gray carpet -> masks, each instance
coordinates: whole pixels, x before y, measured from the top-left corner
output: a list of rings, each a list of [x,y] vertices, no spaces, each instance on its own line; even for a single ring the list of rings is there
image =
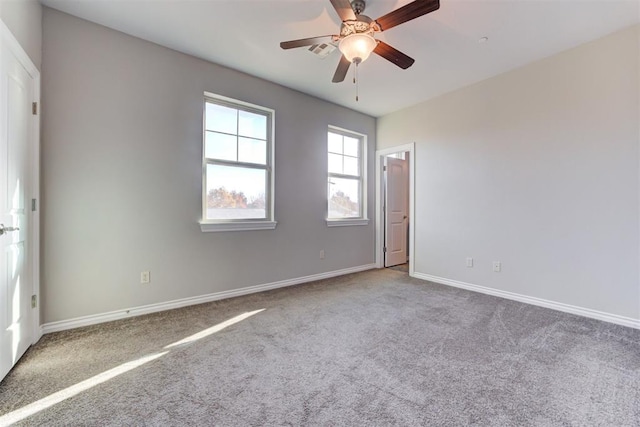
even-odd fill
[[[409,271],[409,264],[407,263],[403,264],[389,267],[387,267],[393,270],[408,273]]]
[[[263,425],[357,425],[640,426],[640,331],[414,279],[401,272],[383,269],[48,335],[35,345],[0,385],[0,425],[13,418],[20,425],[208,425],[234,426]],[[151,355],[156,358],[138,366],[122,365]],[[100,383],[91,387],[86,380],[96,376]],[[104,375],[124,369],[111,379]],[[194,336],[205,329],[210,335]]]

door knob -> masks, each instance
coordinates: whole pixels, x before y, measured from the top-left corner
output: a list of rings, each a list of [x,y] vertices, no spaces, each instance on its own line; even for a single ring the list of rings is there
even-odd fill
[[[6,233],[19,230],[19,227],[5,227],[4,224],[0,224],[0,235],[6,234]]]

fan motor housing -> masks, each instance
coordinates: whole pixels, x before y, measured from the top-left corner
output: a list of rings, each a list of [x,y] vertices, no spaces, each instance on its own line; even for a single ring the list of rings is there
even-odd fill
[[[374,21],[369,17],[365,15],[357,15],[356,20],[350,21],[344,21],[341,26],[340,36],[345,37],[352,34],[359,33],[373,32],[376,29],[371,25]]]

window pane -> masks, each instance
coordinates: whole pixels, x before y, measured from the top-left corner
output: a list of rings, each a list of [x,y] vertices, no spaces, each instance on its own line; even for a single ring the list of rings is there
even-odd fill
[[[237,134],[237,109],[227,107],[206,102],[206,130],[209,130],[226,133]]]
[[[206,158],[225,160],[237,161],[237,138],[236,136],[207,131],[206,136],[205,154]]]
[[[239,135],[253,138],[267,140],[267,127],[266,116],[245,111],[239,111]]]
[[[337,173],[342,174],[343,172],[343,168],[342,163],[343,155],[329,153],[328,156],[328,169],[329,173]]]
[[[328,135],[328,151],[331,152],[341,154],[343,153],[342,144],[342,139],[343,139],[342,135],[329,132]]]
[[[329,177],[329,195],[328,218],[361,217],[359,186],[360,184],[358,179],[349,179]]]
[[[359,139],[354,138],[345,136],[344,139],[344,154],[349,156],[358,157],[359,155],[358,150],[360,142]]]
[[[206,219],[214,220],[219,219],[266,219],[266,200],[267,178],[266,171],[262,169],[254,169],[231,166],[213,165],[207,165],[207,186],[206,190],[207,200]]]
[[[246,138],[239,138],[239,161],[242,162],[253,163],[266,165],[267,152],[266,147],[266,141]]]
[[[358,160],[357,158],[353,157],[344,156],[344,174],[357,176],[359,175]]]

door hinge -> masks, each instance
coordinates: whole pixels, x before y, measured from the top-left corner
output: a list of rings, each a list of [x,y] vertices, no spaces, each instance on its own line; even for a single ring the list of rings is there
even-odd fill
[[[37,204],[36,199],[32,199],[31,204],[31,209],[34,213],[37,209]]]
[[[38,113],[38,104],[37,102],[33,102],[32,105],[32,115],[37,115]]]
[[[383,252],[386,253],[387,252],[387,248],[385,247],[383,247]]]
[[[36,295],[32,295],[31,300],[31,308],[36,308],[37,306],[37,297]]]
[[[387,170],[387,166],[385,166],[387,165],[383,166],[383,171],[386,171]]]

